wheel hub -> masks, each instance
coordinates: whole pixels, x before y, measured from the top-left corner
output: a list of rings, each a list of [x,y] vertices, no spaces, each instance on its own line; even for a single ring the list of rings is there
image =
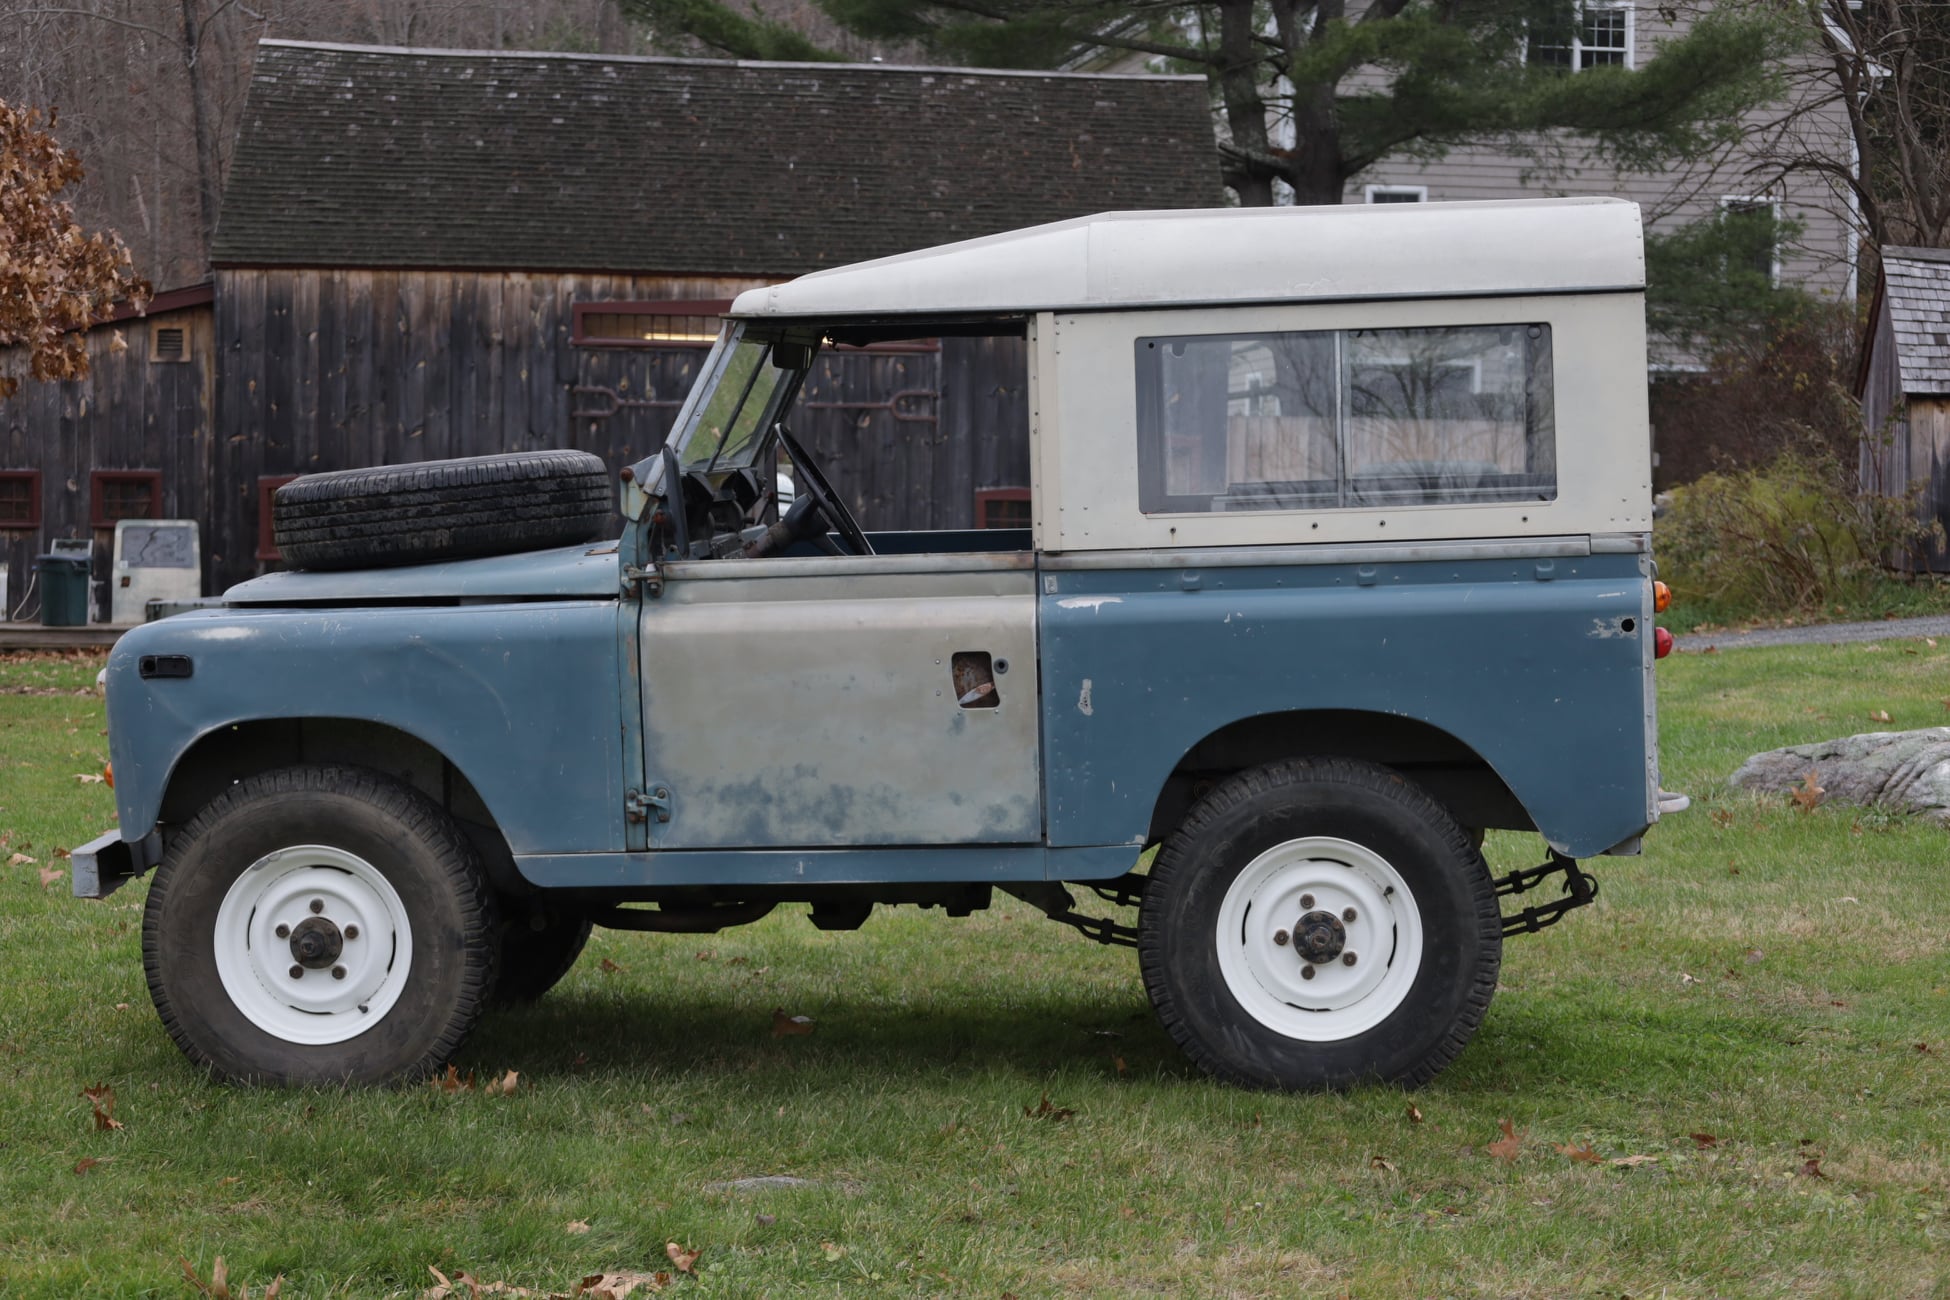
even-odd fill
[[[1318,964],[1329,962],[1341,954],[1346,944],[1346,930],[1339,918],[1329,913],[1316,910],[1304,914],[1298,922],[1293,935],[1296,954],[1307,962]]]
[[[319,970],[332,966],[343,952],[344,940],[338,926],[324,916],[311,916],[300,922],[291,932],[290,949],[293,960],[306,969]]]

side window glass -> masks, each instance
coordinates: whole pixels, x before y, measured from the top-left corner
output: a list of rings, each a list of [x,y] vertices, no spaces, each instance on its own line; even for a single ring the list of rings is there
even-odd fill
[[[1555,499],[1556,485],[1549,326],[1529,324],[1138,339],[1136,350],[1141,507],[1146,514]]]

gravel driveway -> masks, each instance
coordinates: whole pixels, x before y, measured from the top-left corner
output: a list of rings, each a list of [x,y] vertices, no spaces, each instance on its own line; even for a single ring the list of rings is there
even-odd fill
[[[1675,635],[1675,650],[1679,652],[1701,652],[1709,649],[1726,650],[1740,647],[1838,643],[1950,637],[1950,616],[1927,617],[1863,622],[1830,623],[1803,627]]]

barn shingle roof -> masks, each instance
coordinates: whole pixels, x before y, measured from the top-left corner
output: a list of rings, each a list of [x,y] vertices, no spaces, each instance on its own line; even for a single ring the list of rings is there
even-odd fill
[[[261,43],[212,253],[218,265],[386,265],[783,276],[1103,210],[1216,206],[1223,202],[1205,85],[1195,78],[419,50],[271,41]]]
[[[1882,251],[1884,290],[1890,314],[1903,392],[1916,394],[1950,394],[1950,249],[1888,248]]]

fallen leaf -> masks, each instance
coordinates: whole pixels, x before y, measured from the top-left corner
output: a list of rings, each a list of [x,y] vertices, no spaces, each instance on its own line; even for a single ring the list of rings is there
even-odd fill
[[[620,972],[623,968],[612,960],[606,957],[600,960],[599,967],[600,971],[604,974],[614,974]]]
[[[1685,972],[1681,972],[1681,979],[1682,987],[1689,986],[1700,982],[1697,978]]]
[[[1613,1159],[1608,1162],[1614,1166],[1632,1168],[1658,1161],[1659,1156],[1650,1154],[1637,1154]]]
[[[1796,1172],[1800,1176],[1828,1180],[1830,1176],[1821,1170],[1819,1158],[1810,1158],[1803,1163]]]
[[[1046,1093],[1044,1093],[1038,1106],[1034,1108],[1025,1107],[1023,1112],[1025,1116],[1034,1119],[1045,1119],[1059,1122],[1072,1118],[1076,1113],[1073,1108],[1052,1106]]]
[[[509,1069],[499,1080],[490,1080],[484,1090],[487,1096],[513,1096],[517,1088],[518,1072]]]
[[[1502,1139],[1489,1143],[1486,1148],[1488,1154],[1507,1162],[1513,1162],[1518,1158],[1524,1135],[1515,1130],[1512,1121],[1506,1118],[1499,1121],[1499,1126],[1504,1135]]]
[[[1790,792],[1790,800],[1802,812],[1811,812],[1821,801],[1826,789],[1818,784],[1818,769],[1811,768],[1804,776],[1802,786]]]
[[[1128,1068],[1125,1059],[1120,1056],[1115,1056],[1113,1059],[1113,1065],[1118,1076],[1123,1077],[1128,1073]]]
[[[777,1222],[777,1216],[772,1214],[762,1213],[755,1214],[755,1222],[760,1226],[774,1226]]]
[[[9,859],[9,866],[29,865],[36,863],[37,859],[21,852],[15,852]]]
[[[1933,1050],[1927,1042],[1918,1042],[1914,1044],[1915,1050],[1921,1054],[1930,1055],[1934,1054]]]
[[[820,1248],[825,1259],[829,1262],[835,1262],[842,1258],[846,1253],[845,1247],[837,1245],[829,1241],[821,1241]]]
[[[78,1176],[86,1174],[109,1158],[84,1157],[73,1166],[73,1173]]]
[[[1397,1172],[1397,1167],[1392,1163],[1380,1155],[1376,1154],[1369,1157],[1369,1168],[1384,1172]]]
[[[1734,821],[1734,816],[1731,810],[1725,809],[1717,809],[1712,812],[1711,820],[1715,826],[1724,829],[1731,826]]]
[[[587,1297],[591,1300],[627,1300],[638,1287],[644,1287],[653,1293],[661,1290],[669,1282],[669,1275],[664,1273],[648,1274],[621,1272],[588,1275],[581,1279],[570,1297]]]
[[[565,1232],[570,1235],[582,1235],[590,1232],[590,1224],[583,1220],[576,1220],[568,1223],[565,1228]]]
[[[85,784],[105,784],[106,778],[103,774],[95,773],[78,773],[73,776],[79,782]]]
[[[41,867],[36,869],[43,889],[66,874],[63,869]]]
[[[1554,1149],[1576,1163],[1602,1164],[1604,1159],[1591,1145],[1553,1144]]]
[[[434,1090],[452,1094],[462,1090],[477,1091],[474,1073],[470,1071],[464,1078],[458,1074],[457,1068],[451,1062],[446,1068],[445,1074],[429,1080],[429,1084]]]
[[[1407,1108],[1407,1117],[1410,1123],[1417,1124],[1424,1122],[1424,1116],[1420,1109],[1411,1103]]]
[[[92,1087],[83,1089],[80,1095],[91,1103],[96,1131],[109,1131],[123,1129],[123,1123],[113,1117],[116,1099],[112,1086],[99,1082]]]
[[[1893,719],[1889,712],[1885,710],[1872,710],[1868,716],[1870,721],[1886,724],[1892,723]]]
[[[1765,955],[1763,950],[1756,948],[1745,951],[1744,961],[1749,964],[1754,964],[1763,960]]]
[[[814,1028],[811,1018],[803,1015],[789,1016],[780,1008],[775,1008],[772,1014],[771,1034],[775,1038],[810,1035]]]
[[[1698,1149],[1705,1149],[1717,1146],[1719,1139],[1713,1134],[1702,1132],[1695,1132],[1688,1135],[1695,1142]]]
[[[686,1250],[673,1240],[666,1244],[666,1254],[678,1271],[695,1275],[695,1264],[702,1250]]]

